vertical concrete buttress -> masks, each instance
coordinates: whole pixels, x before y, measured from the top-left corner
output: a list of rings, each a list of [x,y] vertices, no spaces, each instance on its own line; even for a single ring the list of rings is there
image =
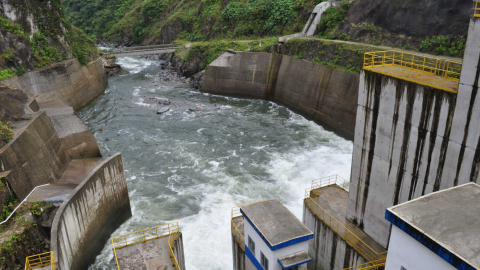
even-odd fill
[[[361,226],[366,233],[383,246],[387,248],[390,235],[390,225],[384,218],[386,208],[440,190],[469,182],[477,182],[480,165],[480,98],[478,91],[480,72],[479,68],[480,58],[480,18],[476,18],[472,15],[462,69],[458,93],[451,93],[369,71],[362,71],[360,78],[350,190],[348,201],[347,218]]]

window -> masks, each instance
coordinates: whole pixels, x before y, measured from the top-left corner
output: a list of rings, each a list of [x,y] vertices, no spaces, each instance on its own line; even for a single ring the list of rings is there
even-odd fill
[[[260,262],[262,267],[266,270],[268,270],[268,260],[262,252],[260,252],[261,254],[261,262]]]
[[[252,237],[248,236],[248,247],[255,257],[255,242],[250,238]]]

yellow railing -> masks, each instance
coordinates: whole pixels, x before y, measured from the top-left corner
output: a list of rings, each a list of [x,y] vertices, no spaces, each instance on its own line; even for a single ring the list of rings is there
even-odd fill
[[[56,264],[56,263],[53,251],[35,255],[27,257],[26,259],[25,270],[27,270],[44,267],[50,265],[50,269],[53,270],[57,269]]]
[[[364,62],[364,69],[403,79],[409,81],[455,93],[457,92],[462,65],[461,63],[434,58],[397,51],[380,51],[378,52],[369,52],[365,53]]]
[[[383,269],[386,263],[386,258],[384,258],[379,260],[373,261],[359,265],[353,267],[342,269],[345,270],[376,270],[381,268]]]
[[[240,208],[251,204],[263,201],[263,200],[259,201],[258,201],[241,205],[233,207],[232,206],[231,213],[231,224],[232,234],[237,242],[240,246],[243,251],[245,251],[245,240],[243,234],[237,227],[235,224],[234,219],[239,218],[243,216],[240,211]]]
[[[181,270],[180,269],[178,262],[173,251],[173,244],[180,234],[178,222],[174,222],[172,223],[166,224],[130,233],[113,237],[112,238],[112,244],[117,265],[117,268],[120,270],[117,257],[116,250],[117,249],[151,240],[168,236],[169,238],[169,246],[171,254],[172,261],[173,261],[177,270]]]
[[[480,17],[480,1],[476,1],[475,5],[474,16],[475,17]]]
[[[312,182],[311,187],[306,189],[305,192],[305,198],[314,197],[316,197],[316,195],[311,193],[314,192],[315,194],[315,190],[316,190],[330,186],[337,186],[347,191],[348,193],[349,187],[349,182],[344,179],[338,175],[333,175],[331,176],[323,177],[318,179],[312,180]]]
[[[174,264],[176,270],[182,270],[175,255],[175,253],[173,249],[175,242],[178,238],[180,235],[180,231],[178,227],[178,223],[177,221],[176,226],[177,228],[173,230],[174,232],[169,235],[169,241],[170,257],[172,260]]]
[[[378,253],[365,243],[358,237],[316,202],[315,202],[313,198],[318,197],[322,188],[332,186],[344,189],[348,192],[349,183],[338,175],[334,175],[318,179],[312,181],[312,187],[307,189],[305,193],[305,204],[310,210],[314,214],[335,232],[359,253],[363,257],[369,261],[375,261],[386,257],[387,252]]]

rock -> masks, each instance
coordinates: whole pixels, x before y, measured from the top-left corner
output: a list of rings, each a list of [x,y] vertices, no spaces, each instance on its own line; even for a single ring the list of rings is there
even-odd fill
[[[166,105],[170,105],[170,101],[168,99],[164,101],[163,104]]]
[[[203,70],[192,76],[190,83],[195,89],[201,89],[203,85],[204,78],[205,72],[205,70]]]
[[[164,107],[166,108],[162,108],[157,111],[157,114],[162,114],[168,112],[170,108],[168,107]]]
[[[193,112],[197,110],[193,108],[189,108],[189,111]]]
[[[198,106],[196,106],[195,110],[197,111],[201,111],[204,109],[202,107]]]

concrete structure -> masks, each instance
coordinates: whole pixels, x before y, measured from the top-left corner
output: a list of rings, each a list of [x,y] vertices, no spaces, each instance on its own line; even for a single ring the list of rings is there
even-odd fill
[[[63,203],[57,212],[54,219],[51,232],[51,248],[55,255],[58,262],[58,269],[63,270],[87,269],[94,260],[96,256],[103,248],[105,243],[113,232],[127,219],[131,216],[130,204],[121,154],[117,154],[98,165],[78,186],[75,190]]]
[[[315,34],[317,27],[321,20],[324,11],[325,12],[330,6],[331,8],[331,1],[326,1],[328,2],[323,2],[317,5],[311,15],[307,23],[302,32],[305,36],[312,36]]]
[[[283,105],[329,129],[349,139],[353,139],[356,113],[355,106],[357,102],[358,82],[358,75],[295,58],[287,55],[283,55],[263,53],[234,53],[226,52],[210,64],[205,76],[202,92],[223,95],[270,100]]]
[[[477,157],[480,146],[480,117],[480,96],[478,92],[480,68],[480,19],[471,18],[469,32],[458,93],[454,94],[388,76],[366,71],[361,73],[360,79],[351,181],[347,217],[363,225],[364,231],[383,246],[387,246],[390,235],[390,225],[384,218],[384,213],[387,208],[433,192],[468,182],[477,182],[480,163]]]
[[[160,45],[144,46],[133,47],[129,47],[113,50],[102,54],[107,56],[109,55],[119,57],[135,56],[148,55],[154,55],[170,53],[174,53],[179,47],[178,45],[174,44],[164,44]]]
[[[100,58],[82,67],[77,59],[72,59],[53,64],[53,65],[4,80],[0,84],[13,88],[19,89],[23,91],[29,96],[33,97],[40,103],[55,100],[60,100],[75,110],[78,110],[86,106],[103,93],[108,83],[103,66],[101,58]]]
[[[167,224],[119,236],[111,237],[118,269],[136,269],[155,270],[159,269],[166,270],[185,270],[185,260],[183,248],[183,238],[177,222]]]
[[[393,223],[386,266],[386,270],[406,269],[411,270],[436,269],[455,270],[469,270],[480,269],[480,254],[479,250],[480,236],[480,204],[480,186],[472,183],[433,193],[411,201],[389,208],[386,213],[386,219]]]
[[[245,269],[273,270],[290,269],[306,269],[306,264],[312,260],[308,255],[308,246],[309,240],[313,238],[313,233],[304,225],[282,204],[277,200],[268,200],[247,205],[239,208],[243,216],[243,224],[244,228],[243,233],[245,241]]]

